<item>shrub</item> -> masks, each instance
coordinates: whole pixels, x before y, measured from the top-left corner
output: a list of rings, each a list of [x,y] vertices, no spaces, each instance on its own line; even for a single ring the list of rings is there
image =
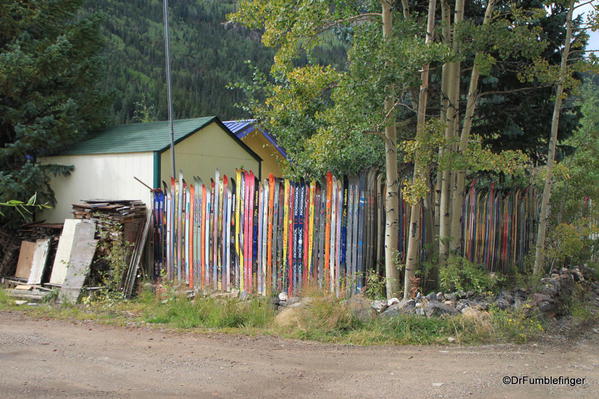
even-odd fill
[[[385,299],[386,285],[385,278],[376,273],[377,272],[373,270],[369,270],[366,276],[366,282],[364,290],[364,294],[367,298],[372,299]]]
[[[598,229],[591,220],[583,218],[575,220],[575,223],[560,223],[549,233],[546,253],[547,259],[552,267],[556,267],[567,266],[567,261],[576,264],[581,264],[590,260],[597,254],[599,246],[597,240],[593,238],[598,235]]]
[[[455,256],[451,256],[448,260],[446,266],[442,267],[439,273],[440,285],[441,289],[445,291],[473,291],[480,294],[484,292],[494,290],[501,279],[485,271],[482,267],[471,262],[464,258]]]

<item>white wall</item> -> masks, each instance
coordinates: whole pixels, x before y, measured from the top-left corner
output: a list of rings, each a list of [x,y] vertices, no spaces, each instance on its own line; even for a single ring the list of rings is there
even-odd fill
[[[175,145],[176,165],[177,171],[182,170],[187,181],[192,181],[192,176],[200,176],[204,182],[209,182],[211,177],[214,177],[215,169],[219,169],[222,175],[235,176],[235,168],[242,168],[252,170],[257,176],[259,172],[259,162],[255,159],[235,140],[216,123],[212,123],[196,133]],[[170,149],[161,153],[161,180],[169,183],[171,172],[171,160]]]
[[[149,190],[134,179],[134,175],[151,187],[153,182],[153,152],[145,153],[103,154],[85,155],[71,155],[40,158],[40,163],[50,164],[73,165],[75,168],[71,175],[65,177],[61,176],[53,178],[50,183],[55,193],[57,202],[56,207],[45,211],[38,217],[39,221],[44,219],[48,222],[61,223],[67,218],[72,218],[72,204],[84,199],[116,199],[141,200],[149,206],[151,199]]]

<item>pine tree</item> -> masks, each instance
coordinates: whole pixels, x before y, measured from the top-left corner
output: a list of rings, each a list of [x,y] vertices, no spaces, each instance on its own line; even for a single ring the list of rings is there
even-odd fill
[[[39,202],[52,204],[54,200],[52,191],[48,184],[49,173],[67,173],[68,167],[42,166],[35,162],[38,157],[56,152],[103,124],[108,99],[97,86],[103,67],[99,53],[102,48],[102,41],[97,28],[97,18],[80,16],[81,0],[13,0],[0,2],[0,202],[15,200],[27,201],[35,192]],[[22,222],[13,212],[7,211],[1,224],[10,227]]]

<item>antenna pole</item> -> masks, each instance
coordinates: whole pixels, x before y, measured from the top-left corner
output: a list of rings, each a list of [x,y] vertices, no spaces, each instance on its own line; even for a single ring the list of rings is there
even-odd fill
[[[168,103],[168,115],[171,141],[170,146],[171,158],[172,174],[171,176],[176,177],[174,138],[173,113],[172,94],[170,60],[170,50],[168,14],[168,0],[163,0],[164,33],[165,51],[166,74]]]

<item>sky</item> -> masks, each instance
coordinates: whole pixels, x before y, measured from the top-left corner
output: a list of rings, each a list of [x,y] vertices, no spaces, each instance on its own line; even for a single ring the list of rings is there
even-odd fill
[[[587,46],[587,50],[599,50],[599,31],[591,32],[593,31],[588,30],[588,34],[590,35],[589,42]],[[575,15],[577,16],[583,13],[587,14],[588,13],[592,10],[592,4],[588,4],[576,10],[575,11]]]

